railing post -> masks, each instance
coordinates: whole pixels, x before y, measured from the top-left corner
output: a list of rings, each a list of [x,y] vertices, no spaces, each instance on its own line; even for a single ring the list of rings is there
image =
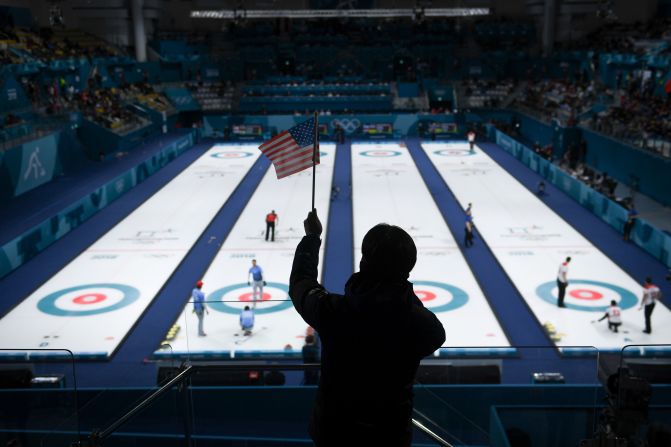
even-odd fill
[[[189,386],[190,378],[186,378],[188,379],[179,385],[177,398],[178,402],[181,400],[182,415],[184,430],[185,441],[184,443],[185,447],[192,447],[192,442],[191,438],[193,430],[193,404],[190,393],[191,393],[191,387]]]

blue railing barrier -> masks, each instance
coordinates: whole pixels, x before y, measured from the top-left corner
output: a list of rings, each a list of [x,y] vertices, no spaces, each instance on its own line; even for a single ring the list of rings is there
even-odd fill
[[[314,401],[316,390],[315,386],[251,386],[223,387],[217,386],[197,387],[189,388],[198,419],[196,425],[207,430],[197,430],[197,435],[239,436],[244,434],[248,413],[239,409],[266,408],[282,408],[284,411],[272,413],[273,423],[267,424],[256,422],[254,428],[256,436],[270,436],[297,437],[306,436],[308,417]],[[451,414],[445,403],[456,409],[478,427],[488,428],[491,407],[503,403],[523,406],[542,405],[550,409],[565,406],[577,407],[594,405],[595,401],[602,402],[604,395],[602,385],[559,385],[520,384],[516,385],[415,385],[415,407],[430,415]],[[118,417],[119,408],[127,407],[128,403],[140,401],[150,389],[143,388],[89,388],[77,390],[79,405],[86,410],[79,413],[81,431],[86,433]],[[177,390],[172,390],[157,404],[146,409],[123,428],[123,432],[150,441],[149,437],[169,434],[182,435],[181,417],[174,404],[179,396]],[[38,401],[43,408],[56,408],[73,391],[60,389],[52,390],[29,389],[25,390],[0,390],[0,405],[4,408],[14,408],[18,399],[23,399],[24,406]],[[21,429],[21,413],[11,412],[0,431],[1,435],[12,429]],[[459,432],[464,431],[462,418],[449,418],[440,422],[444,430]],[[656,385],[652,405],[659,405],[660,400],[668,396],[668,390]],[[41,428],[52,432],[53,427],[44,422]],[[215,420],[228,422],[217,425]]]
[[[567,194],[602,220],[618,231],[623,231],[624,224],[627,219],[627,210],[615,201],[610,199],[562,170],[556,165],[534,153],[533,150],[490,125],[489,134],[493,136],[497,144],[524,164],[559,189]],[[671,236],[659,229],[642,218],[638,218],[632,231],[631,239],[634,243],[659,260],[667,267],[671,267]]]
[[[182,87],[167,87],[163,92],[173,104],[178,111],[195,111],[200,110],[200,106],[192,96],[190,91],[186,88]]]
[[[185,151],[193,146],[195,139],[194,132],[189,132],[174,141],[147,159],[81,198],[47,219],[0,247],[0,279],[79,226],[99,211],[106,207],[118,198],[156,172]]]
[[[671,176],[667,175],[671,167],[671,159],[583,127],[563,127],[555,123],[550,124],[519,111],[503,110],[496,112],[489,111],[485,113],[479,112],[483,119],[493,119],[510,123],[512,118],[516,117],[520,124],[518,141],[522,144],[532,145],[536,142],[543,146],[549,143],[553,145],[553,155],[561,158],[572,144],[578,144],[582,138],[587,145],[586,163],[593,168],[603,172],[622,183],[630,184],[633,176],[638,176],[638,191],[666,206],[671,206]],[[490,138],[494,140],[496,136],[492,133]]]
[[[106,158],[112,156],[116,153],[126,151],[144,142],[144,140],[153,135],[160,130],[160,126],[153,123],[148,124],[138,128],[126,134],[121,135],[112,130],[98,124],[88,119],[84,119],[76,133],[83,144],[89,151],[89,159],[98,159],[101,154]]]

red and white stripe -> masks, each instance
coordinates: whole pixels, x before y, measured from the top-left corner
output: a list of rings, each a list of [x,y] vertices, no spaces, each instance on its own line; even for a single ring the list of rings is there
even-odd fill
[[[284,131],[272,139],[258,147],[271,161],[275,167],[277,178],[280,179],[298,172],[313,165],[313,156],[314,146],[311,145],[300,148],[288,131]],[[318,159],[316,164],[319,164]]]

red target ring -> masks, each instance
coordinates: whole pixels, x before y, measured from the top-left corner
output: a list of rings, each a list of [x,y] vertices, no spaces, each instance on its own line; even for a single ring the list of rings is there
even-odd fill
[[[423,290],[414,290],[415,293],[420,300],[420,301],[425,302],[430,301],[436,298],[437,296],[436,294],[429,291]]]
[[[603,294],[593,290],[585,289],[576,289],[569,292],[569,296],[577,299],[584,300],[592,301],[597,300],[603,298]]]
[[[249,292],[243,294],[238,297],[239,301],[246,302],[254,301],[253,300],[253,293]],[[271,299],[271,295],[267,293],[263,293],[262,296],[261,301],[267,301]]]
[[[87,293],[87,294],[76,296],[72,301],[73,303],[83,305],[89,305],[98,303],[103,301],[107,299],[106,295],[98,293]]]

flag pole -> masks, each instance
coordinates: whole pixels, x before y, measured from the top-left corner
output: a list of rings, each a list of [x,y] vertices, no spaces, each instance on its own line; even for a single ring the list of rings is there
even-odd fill
[[[319,151],[319,143],[318,120],[318,114],[316,110],[314,113],[314,134],[313,155],[312,159],[313,163],[312,189],[312,206],[311,210],[315,210],[315,194],[316,172],[316,162]]]

